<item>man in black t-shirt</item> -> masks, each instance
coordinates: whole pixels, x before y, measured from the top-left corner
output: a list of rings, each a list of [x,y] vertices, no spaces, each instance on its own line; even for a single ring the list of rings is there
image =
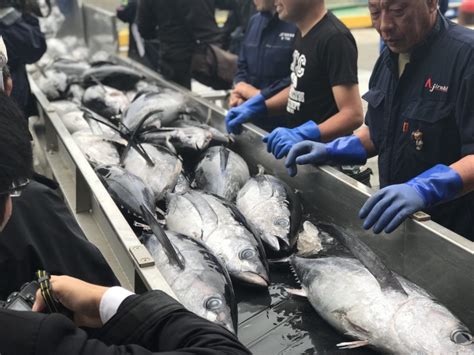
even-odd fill
[[[306,139],[321,141],[328,141],[351,133],[362,124],[363,114],[357,79],[357,48],[353,37],[350,32],[331,12],[327,11],[323,0],[277,0],[276,5],[280,19],[295,23],[299,30],[297,35],[291,68],[291,86],[279,92],[270,92],[266,97],[260,94],[240,106],[229,111],[226,120],[228,130],[232,133],[239,133],[241,124],[258,117],[266,116],[270,121],[272,116],[286,112],[288,116],[287,128],[277,128],[263,139],[268,145],[268,151],[273,153],[278,159],[283,158],[294,144]]]

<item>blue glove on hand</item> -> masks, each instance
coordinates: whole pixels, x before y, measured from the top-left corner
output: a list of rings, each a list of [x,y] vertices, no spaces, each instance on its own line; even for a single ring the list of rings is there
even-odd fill
[[[292,129],[279,127],[275,129],[269,134],[263,138],[263,142],[267,144],[267,149],[268,153],[272,153],[277,159],[280,159],[287,155],[292,147],[297,143],[307,140],[319,142],[321,138],[320,131],[318,125],[312,121],[308,121],[302,125]]]
[[[365,164],[367,157],[366,151],[358,137],[354,136],[349,136],[337,139],[327,144],[307,141],[296,144],[293,147],[290,151],[286,160],[285,165],[287,167],[289,175],[293,177],[297,174],[297,165],[315,164],[319,165],[328,163],[330,162],[336,164]]]
[[[265,115],[267,112],[267,108],[265,104],[265,98],[260,94],[251,98],[241,105],[230,110],[228,112],[225,118],[226,126],[228,133],[240,134],[242,130],[241,124],[245,123],[254,118]]]
[[[463,190],[463,182],[460,176],[456,171],[449,167],[444,165],[436,165],[436,166],[404,184],[395,185],[384,188],[372,196],[363,206],[359,214],[360,218],[365,218],[364,225],[364,229],[370,229],[373,225],[373,231],[377,234],[383,230],[387,233],[393,232],[407,217],[416,212],[453,199]]]

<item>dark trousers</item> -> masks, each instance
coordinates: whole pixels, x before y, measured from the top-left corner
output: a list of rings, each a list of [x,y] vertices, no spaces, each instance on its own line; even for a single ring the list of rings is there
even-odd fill
[[[188,89],[191,89],[191,57],[182,58],[180,59],[179,57],[171,58],[162,57],[161,64],[161,72],[165,79],[172,81]]]

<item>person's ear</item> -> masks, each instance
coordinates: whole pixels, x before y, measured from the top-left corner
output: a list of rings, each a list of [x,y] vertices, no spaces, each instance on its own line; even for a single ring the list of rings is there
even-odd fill
[[[428,7],[430,11],[430,13],[436,12],[438,9],[439,4],[439,0],[426,0],[427,2]]]
[[[11,196],[8,196],[8,197],[5,202],[4,210],[4,214],[5,215],[1,216],[0,223],[0,231],[2,231],[8,222],[11,216],[12,212],[12,203]]]

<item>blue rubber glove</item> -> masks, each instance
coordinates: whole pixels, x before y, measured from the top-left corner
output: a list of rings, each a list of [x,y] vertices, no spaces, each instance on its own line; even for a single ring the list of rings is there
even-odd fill
[[[267,108],[265,104],[265,98],[260,94],[259,94],[246,101],[246,102],[237,107],[233,108],[229,110],[225,118],[226,126],[228,133],[239,134],[242,132],[242,125],[250,120],[267,114]]]
[[[275,129],[263,138],[263,142],[267,144],[267,151],[272,154],[278,159],[280,159],[287,155],[292,147],[297,143],[307,140],[318,142],[320,141],[321,137],[320,131],[318,125],[312,121],[308,121],[302,125],[292,129],[280,127]]]
[[[369,229],[373,227],[373,231],[377,234],[383,230],[387,233],[393,232],[407,217],[416,212],[453,199],[460,194],[463,189],[463,182],[460,176],[456,171],[445,165],[436,165],[436,166],[416,177],[404,184],[395,185],[384,188],[372,196],[363,206],[359,214],[360,218],[366,218],[363,225],[365,229]]]
[[[301,142],[293,146],[288,155],[285,164],[288,170],[289,175],[293,177],[297,174],[297,165],[316,164],[318,165],[330,163],[337,164],[365,164],[367,160],[367,153],[359,138],[355,136],[349,136],[340,138],[326,144],[308,141]]]

